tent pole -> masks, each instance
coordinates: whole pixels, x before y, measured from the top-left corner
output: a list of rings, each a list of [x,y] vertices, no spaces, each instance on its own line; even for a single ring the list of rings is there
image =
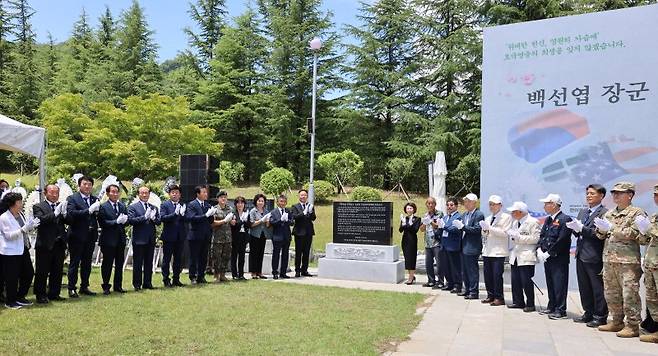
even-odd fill
[[[47,136],[47,131],[44,135],[43,149],[39,158],[40,162],[39,169],[39,182],[41,193],[39,196],[41,201],[43,201],[45,196],[46,172],[46,159],[45,154],[46,156]]]

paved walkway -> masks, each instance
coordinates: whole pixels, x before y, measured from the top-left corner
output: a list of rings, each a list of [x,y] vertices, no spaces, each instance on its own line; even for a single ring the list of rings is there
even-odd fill
[[[416,329],[407,340],[398,345],[397,351],[387,355],[575,355],[579,356],[586,355],[626,355],[630,356],[651,355],[658,355],[658,344],[641,343],[638,338],[624,339],[616,337],[614,333],[606,333],[575,323],[571,319],[582,314],[578,292],[569,292],[568,309],[569,320],[550,320],[545,316],[534,313],[525,313],[521,310],[487,306],[478,300],[468,301],[447,292],[425,289],[418,283],[412,286],[353,281],[345,281],[331,280],[315,277],[285,280],[288,283],[294,283],[374,290],[431,294],[433,301],[430,308],[418,310],[424,313],[424,317]],[[546,290],[543,295],[536,293],[537,306],[544,308],[547,302]],[[506,287],[506,301],[511,302],[511,294]],[[424,281],[426,276],[419,276],[418,281]]]

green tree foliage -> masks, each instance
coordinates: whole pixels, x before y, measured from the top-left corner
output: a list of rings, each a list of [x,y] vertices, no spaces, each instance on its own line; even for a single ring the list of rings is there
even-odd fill
[[[190,58],[194,58],[194,65],[200,73],[206,73],[210,68],[210,62],[214,56],[214,47],[218,42],[222,34],[222,30],[225,24],[224,19],[227,13],[225,0],[198,0],[194,3],[191,3],[188,12],[191,18],[196,24],[199,32],[194,32],[189,26],[183,30],[187,34],[190,46],[194,49],[195,53],[188,53]]]
[[[16,25],[12,28],[16,38],[15,45],[14,59],[10,79],[12,83],[11,88],[13,92],[14,105],[16,110],[14,114],[15,118],[30,124],[36,124],[36,110],[40,101],[38,86],[39,78],[36,55],[36,47],[35,34],[32,29],[30,21],[35,11],[30,7],[26,0],[16,0],[14,1],[8,1],[9,5],[15,12]]]
[[[334,196],[336,192],[336,188],[331,182],[323,180],[314,180],[314,187],[315,201],[323,203],[328,202],[330,198]],[[309,183],[303,184],[303,189],[309,190]]]
[[[176,175],[178,168],[177,156],[183,154],[196,154],[201,152],[216,155],[221,154],[221,144],[197,139],[201,137],[210,137],[215,134],[212,129],[198,127],[190,121],[190,111],[184,97],[172,98],[152,93],[145,98],[135,96],[124,99],[121,109],[108,102],[94,102],[86,105],[81,94],[65,94],[44,101],[39,110],[44,126],[48,131],[48,147],[47,158],[52,176],[69,176],[76,172],[83,172],[98,177],[113,174],[124,179],[137,176],[149,180],[156,180],[171,175]]]
[[[381,201],[382,199],[380,191],[374,188],[366,186],[356,186],[352,191],[352,195],[351,199],[354,201]]]
[[[293,174],[287,169],[279,167],[275,167],[261,175],[260,180],[260,187],[263,192],[268,195],[275,196],[287,191],[294,185],[295,181]]]
[[[321,10],[321,0],[258,0],[258,6],[265,23],[264,30],[269,42],[269,54],[265,67],[265,76],[269,82],[268,92],[278,101],[276,113],[270,121],[270,146],[276,146],[276,150],[286,154],[277,154],[270,158],[275,165],[290,168],[299,180],[307,175],[309,158],[309,144],[307,132],[307,119],[311,116],[312,72],[313,54],[309,47],[309,41],[316,36],[322,38],[323,45],[319,53],[320,60],[318,65],[321,69],[318,73],[319,92],[316,117],[319,123],[332,116],[333,103],[322,100],[325,90],[334,88],[341,83],[336,72],[337,65],[341,58],[336,52],[336,46],[338,42],[338,36],[332,29],[332,13]],[[280,110],[278,106],[284,106],[286,110]]]
[[[347,51],[353,58],[352,66],[345,69],[352,80],[349,100],[358,112],[352,125],[357,133],[353,140],[370,143],[365,151],[356,151],[362,155],[366,163],[367,175],[384,175],[384,186],[390,185],[390,178],[386,173],[385,165],[388,160],[393,157],[393,153],[386,144],[393,138],[396,123],[404,117],[415,114],[414,104],[419,93],[414,78],[419,66],[413,52],[415,32],[413,30],[414,11],[407,0],[382,0],[374,3],[362,3],[359,18],[362,22],[362,26],[348,26],[346,32],[356,38],[357,43],[347,46]]]
[[[364,163],[357,154],[350,150],[346,150],[341,152],[331,152],[320,155],[317,160],[321,175],[327,180],[331,182],[337,187],[339,187],[339,194],[341,189],[340,184],[353,186],[354,185],[359,184],[364,167]]]

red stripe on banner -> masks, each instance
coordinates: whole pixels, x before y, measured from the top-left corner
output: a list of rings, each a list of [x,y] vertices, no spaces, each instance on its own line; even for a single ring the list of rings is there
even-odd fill
[[[651,153],[658,151],[658,148],[652,147],[637,147],[639,148],[628,149],[619,151],[613,154],[614,159],[618,162],[621,162],[631,160],[643,155]]]
[[[639,174],[649,174],[658,173],[658,163],[654,165],[640,168],[637,168],[627,169],[627,171],[632,173]]]
[[[641,193],[645,193],[651,191],[653,191],[653,187],[657,184],[658,184],[658,180],[645,180],[638,182],[636,185],[636,195],[640,195]]]

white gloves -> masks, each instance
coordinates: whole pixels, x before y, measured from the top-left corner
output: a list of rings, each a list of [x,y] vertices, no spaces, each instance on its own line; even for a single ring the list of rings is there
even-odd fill
[[[149,220],[155,221],[157,216],[157,209],[152,209],[150,215],[148,217]]]
[[[152,212],[153,211],[150,206],[148,206],[145,212],[144,217],[148,220],[152,219],[151,218]]]
[[[55,208],[54,213],[55,217],[57,217],[61,215],[64,215],[65,217],[66,211],[66,204],[62,203],[59,203]]]
[[[400,214],[400,220],[403,226],[404,224],[405,226],[406,221],[405,216],[404,214]]]
[[[443,229],[445,227],[445,223],[443,219],[438,219],[436,222],[439,229]]]
[[[480,226],[482,230],[489,230],[491,226],[490,223],[485,220],[481,220],[479,223]]]
[[[313,204],[308,204],[305,209],[303,213],[304,215],[308,215],[312,212],[314,207]]]
[[[543,252],[541,249],[537,249],[537,254],[538,260],[542,263],[546,262],[546,261],[550,256],[551,255],[547,252]]]
[[[90,214],[92,214],[99,211],[101,203],[98,200],[90,206],[88,210]]]
[[[427,216],[424,216],[421,220],[422,224],[425,225],[430,225],[432,220],[431,217],[430,217],[426,215]]]
[[[607,219],[595,218],[594,223],[597,228],[603,232],[607,232],[608,231],[612,228],[613,224],[609,221]]]
[[[186,210],[186,205],[182,204],[184,205],[180,205],[180,208],[179,215],[184,216],[185,216]]]
[[[286,222],[288,222],[289,218],[288,213],[286,212],[284,212],[281,217],[281,221]]]
[[[507,236],[513,241],[517,241],[515,240],[520,237],[520,234],[518,230],[514,229],[508,229],[506,232]]]
[[[452,224],[452,226],[456,227],[458,229],[462,229],[464,226],[463,222],[459,220],[454,220]]]
[[[269,213],[265,214],[261,219],[260,222],[265,222],[269,221],[270,217],[271,217],[271,213]]]
[[[649,229],[651,224],[650,220],[646,217],[642,215],[638,215],[635,219],[635,222],[641,234],[645,234]]]
[[[227,214],[223,220],[224,223],[228,223],[229,222],[233,219],[234,215],[232,212],[228,214]]]
[[[28,220],[21,228],[21,232],[22,231],[25,233],[27,233],[34,230],[35,229],[40,225],[40,219],[38,218]]]
[[[216,207],[211,207],[205,214],[206,217],[210,217],[214,215],[215,214],[217,210]]]
[[[126,223],[128,219],[127,215],[123,214],[120,214],[117,218],[116,220],[117,224],[124,224]]]
[[[176,206],[174,214],[176,215],[180,215],[180,211],[182,206],[180,204],[176,204],[178,205]]]
[[[239,216],[241,217],[239,217],[242,222],[244,222],[248,221],[249,215],[249,213],[248,212],[244,212]]]
[[[580,220],[576,219],[566,223],[566,225],[567,227],[575,232],[580,233],[582,230],[583,226],[584,226]]]

